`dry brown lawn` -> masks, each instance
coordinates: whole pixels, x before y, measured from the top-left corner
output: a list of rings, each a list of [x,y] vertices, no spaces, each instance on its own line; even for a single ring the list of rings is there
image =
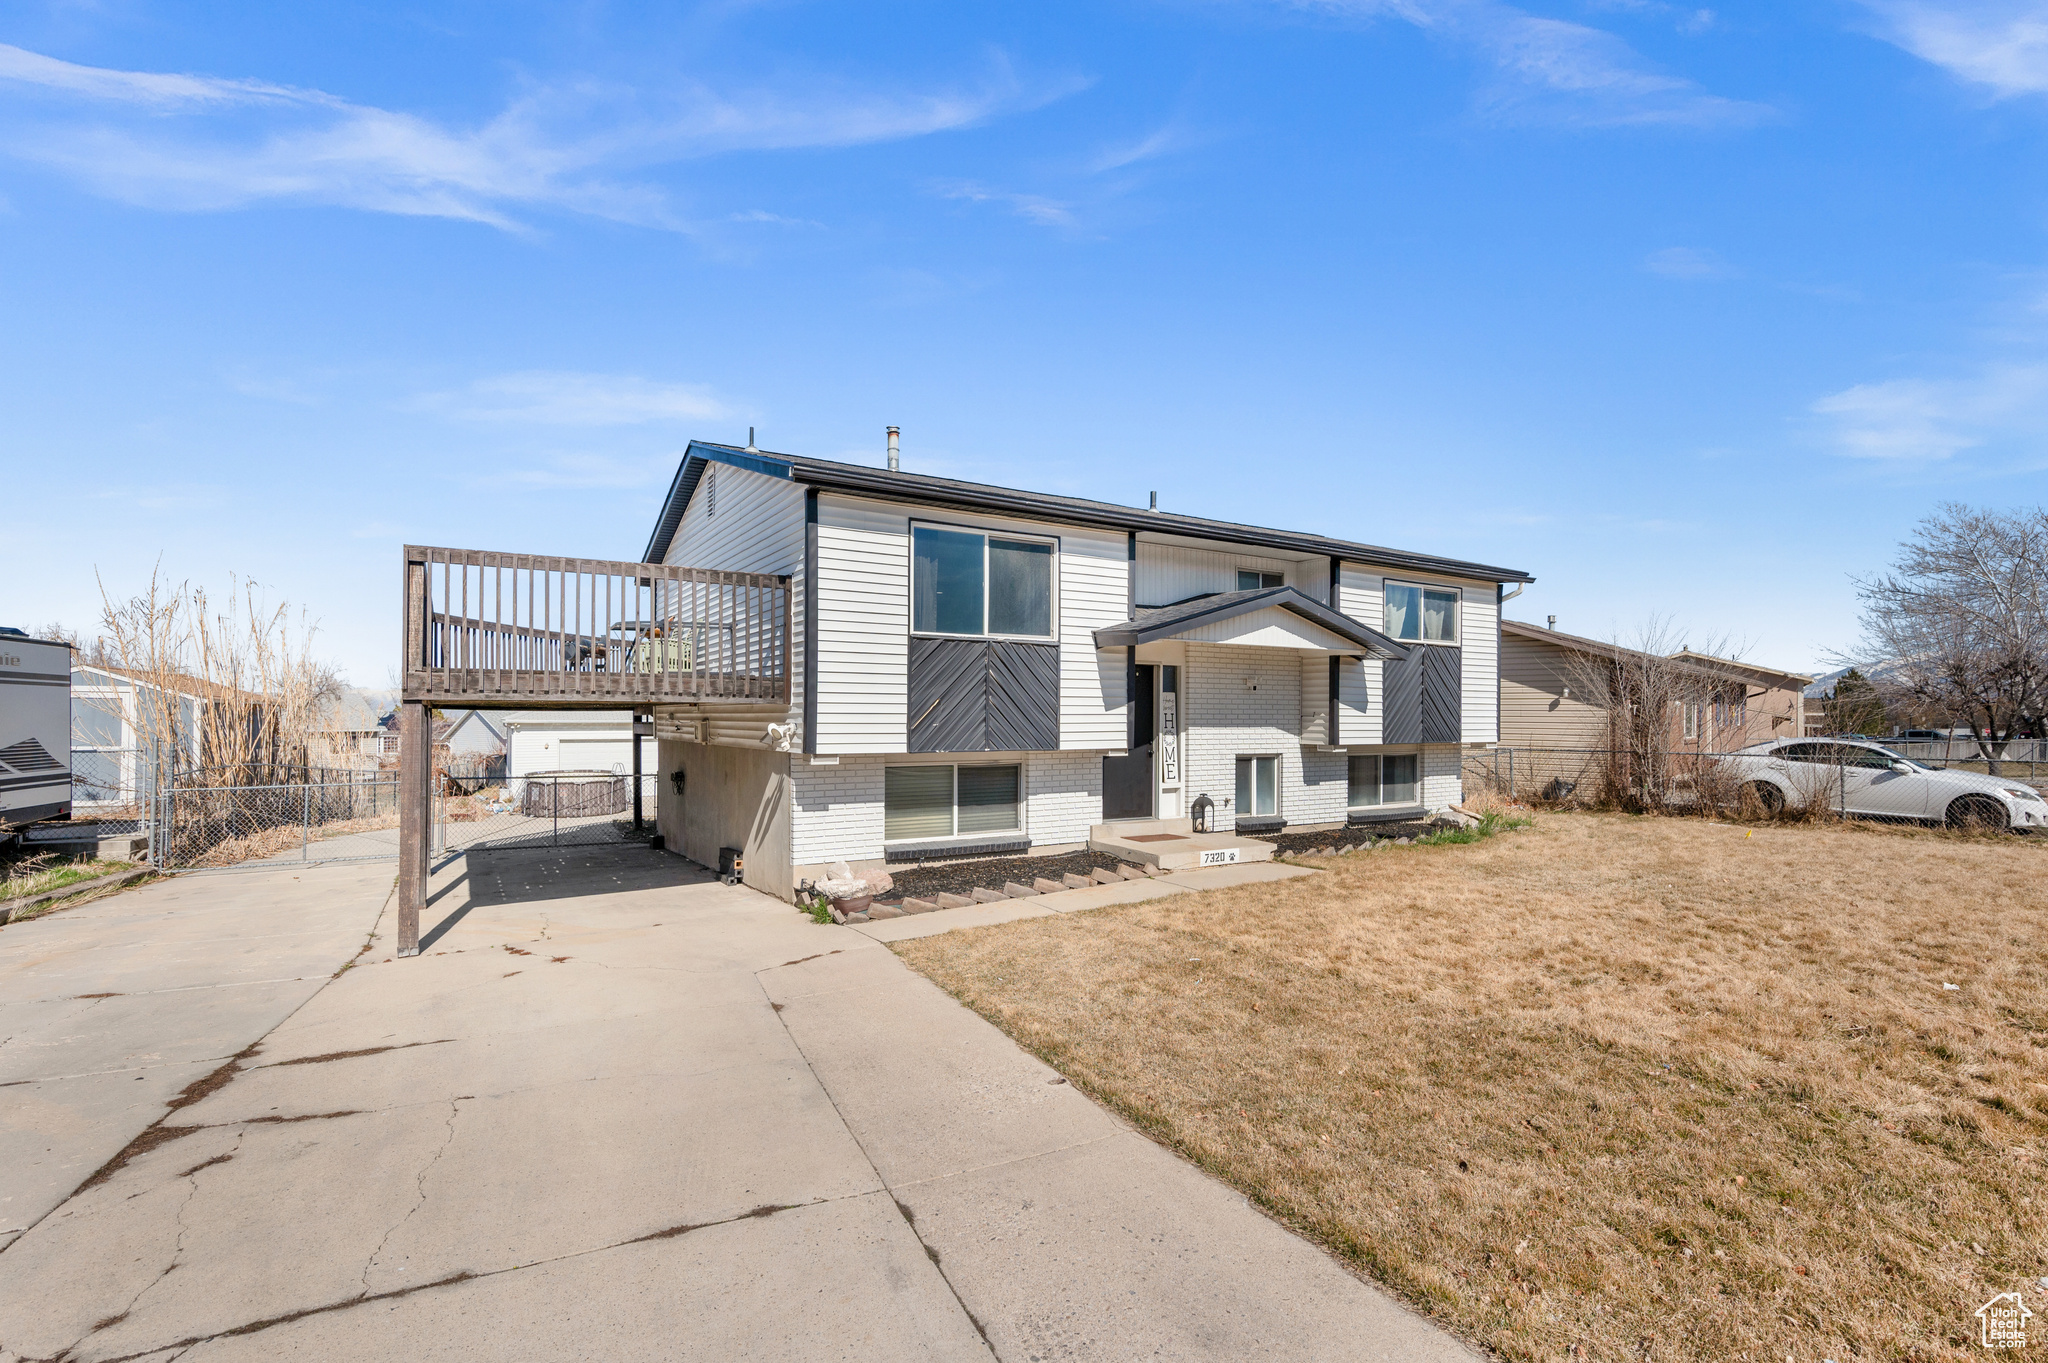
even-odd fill
[[[1512,1358],[1842,1360],[1952,1357],[1978,1349],[1972,1311],[1998,1292],[2041,1289],[2048,1255],[2048,842],[1860,826],[1743,826],[1613,815],[1548,815],[1532,829],[1468,846],[1396,848],[1320,862],[1325,875],[904,942],[901,955],[1115,1110],[1448,1325]]]

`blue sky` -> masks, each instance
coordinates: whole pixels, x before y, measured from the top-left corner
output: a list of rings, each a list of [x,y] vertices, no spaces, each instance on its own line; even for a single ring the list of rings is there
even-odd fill
[[[1850,574],[1872,571],[1935,501],[2036,505],[2048,455],[2048,1],[1806,0],[1702,6],[1635,0],[1104,0],[1100,4],[254,5],[103,0],[0,10],[0,414],[7,624],[92,623],[99,575],[117,595],[141,587],[152,567],[217,586],[242,573],[307,609],[354,682],[384,685],[395,654],[398,546],[406,541],[630,559],[641,550],[677,456],[692,435],[879,463],[884,424],[902,425],[906,468],[1232,518],[1510,565],[1539,577],[1510,613],[1623,639],[1658,613],[1692,644],[1732,637],[1758,662],[1818,670],[1856,638]]]

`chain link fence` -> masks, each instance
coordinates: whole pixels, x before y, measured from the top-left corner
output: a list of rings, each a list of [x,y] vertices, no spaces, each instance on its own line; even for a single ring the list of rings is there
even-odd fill
[[[227,785],[180,785],[167,788],[153,804],[152,860],[167,871],[395,859],[399,852],[399,781],[394,773],[341,773],[350,779]],[[655,776],[640,777],[641,828],[634,825],[634,777],[603,773],[548,773],[502,781],[438,774],[431,804],[431,852],[437,856],[473,851],[623,843],[646,837],[653,830]]]
[[[438,816],[441,846],[448,851],[554,847],[616,843],[644,838],[653,830],[657,776],[649,772],[638,778],[642,828],[634,829],[635,778],[625,773],[541,773],[503,780],[445,777]]]
[[[1561,808],[1621,808],[1635,811],[1750,816],[1777,812],[1765,803],[1774,795],[1758,788],[1755,755],[1686,751],[1652,752],[1597,749],[1516,747],[1467,753],[1462,767],[1466,792],[1483,791],[1524,804]],[[1837,815],[1940,819],[1944,810],[1929,808],[1873,809],[1863,786],[1870,773],[1845,756],[1844,760],[1806,760],[1777,764],[1776,776],[1793,787],[1788,803],[1800,810]],[[1998,775],[2030,785],[2048,780],[2048,763],[2002,761]],[[1925,766],[1984,773],[1984,763],[1942,762],[1913,758]]]

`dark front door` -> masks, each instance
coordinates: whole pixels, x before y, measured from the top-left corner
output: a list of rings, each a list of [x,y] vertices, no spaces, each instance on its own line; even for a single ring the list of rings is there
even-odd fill
[[[1157,728],[1154,698],[1155,666],[1146,664],[1136,665],[1133,692],[1133,745],[1126,756],[1104,758],[1103,783],[1104,819],[1110,820],[1154,817],[1154,787],[1153,762]]]

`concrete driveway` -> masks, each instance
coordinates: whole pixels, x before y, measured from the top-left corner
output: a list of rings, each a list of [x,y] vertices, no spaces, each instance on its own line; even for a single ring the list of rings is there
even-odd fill
[[[385,905],[389,866],[189,878],[0,932],[0,1009],[21,1009],[35,1103],[7,1137],[42,1160],[0,1165],[0,1184],[26,1230],[0,1253],[0,1348],[31,1359],[329,1359],[1469,1359],[1476,1356],[1099,1109],[861,932],[818,925],[754,892],[724,887],[672,857],[632,847],[471,855],[436,876],[423,957],[393,962],[387,921],[359,965],[320,983],[355,954]]]

